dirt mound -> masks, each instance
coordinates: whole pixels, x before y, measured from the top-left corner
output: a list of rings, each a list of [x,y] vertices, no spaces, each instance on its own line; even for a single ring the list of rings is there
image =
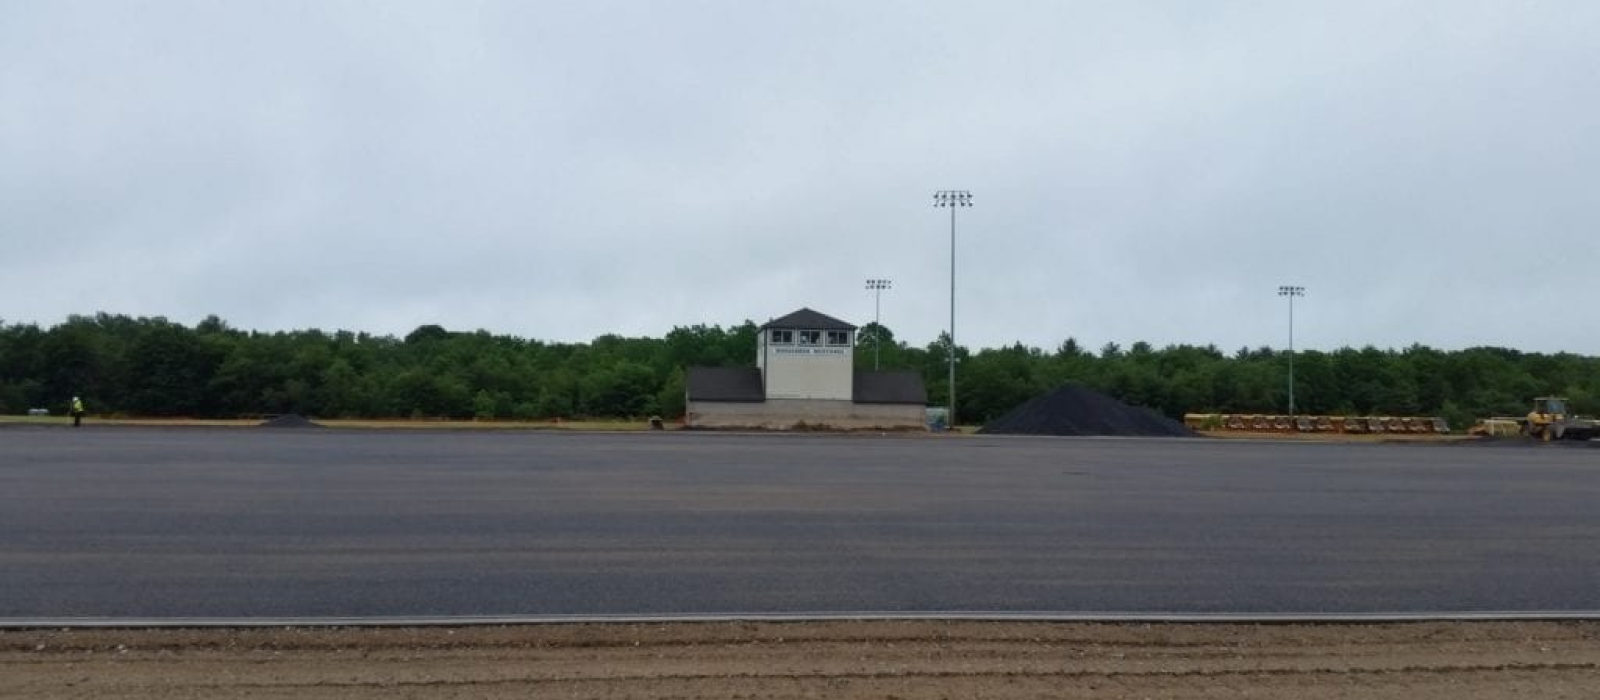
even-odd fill
[[[284,414],[260,423],[258,427],[279,428],[319,428],[325,427],[297,414]]]
[[[1094,436],[1153,436],[1170,437],[1193,436],[1192,432],[1181,423],[1146,408],[1129,405],[1087,388],[1069,384],[1049,393],[1026,402],[1009,413],[985,425],[979,432],[987,434],[1008,434]]]

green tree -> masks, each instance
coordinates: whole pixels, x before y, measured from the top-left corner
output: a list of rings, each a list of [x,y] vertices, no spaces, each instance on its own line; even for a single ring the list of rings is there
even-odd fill
[[[683,368],[675,368],[669,376],[658,393],[656,401],[659,415],[668,419],[675,419],[680,418],[685,414],[686,406],[686,376]]]
[[[660,382],[651,370],[644,365],[622,360],[610,368],[592,373],[586,382],[585,397],[585,414],[596,416],[640,417],[656,413],[656,396],[660,389]]]

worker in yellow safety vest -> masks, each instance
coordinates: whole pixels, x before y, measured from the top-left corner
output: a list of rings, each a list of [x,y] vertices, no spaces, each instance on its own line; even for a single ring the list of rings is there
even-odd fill
[[[73,396],[70,408],[70,413],[73,419],[73,423],[74,427],[79,427],[85,412],[84,404],[78,396]]]

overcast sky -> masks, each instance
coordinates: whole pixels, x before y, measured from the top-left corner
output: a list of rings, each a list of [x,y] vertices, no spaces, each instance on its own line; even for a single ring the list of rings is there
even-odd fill
[[[215,313],[241,329],[336,328],[402,334],[424,322],[569,342],[607,333],[660,335],[676,325],[758,322],[805,305],[859,324],[872,320],[866,277],[891,277],[882,319],[902,340],[925,345],[949,324],[950,217],[930,204],[934,190],[969,189],[976,206],[957,213],[957,340],[967,345],[1148,342],[1282,346],[1289,326],[1280,283],[1307,287],[1295,310],[1297,347],[1494,345],[1600,354],[1594,282],[1600,254],[1600,2],[1567,2],[816,2],[177,2],[0,0],[0,319],[55,324],[73,312],[160,315],[189,324]]]

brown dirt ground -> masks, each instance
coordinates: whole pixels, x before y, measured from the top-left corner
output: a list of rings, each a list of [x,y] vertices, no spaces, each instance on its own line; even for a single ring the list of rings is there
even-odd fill
[[[1600,698],[1600,623],[1506,622],[1315,625],[914,622],[717,623],[631,624],[445,628],[304,628],[227,630],[45,630],[0,632],[0,698],[628,698],[632,697],[811,698],[1392,698],[1410,700],[1519,697]]]

